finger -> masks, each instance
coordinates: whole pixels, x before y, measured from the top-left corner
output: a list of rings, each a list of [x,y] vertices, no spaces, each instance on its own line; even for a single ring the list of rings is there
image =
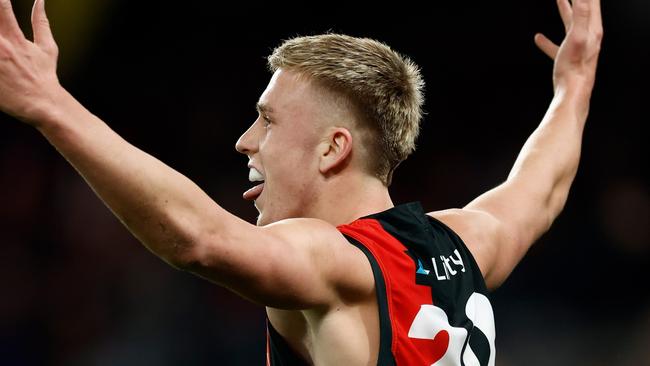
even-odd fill
[[[565,27],[565,31],[568,32],[572,22],[572,10],[571,5],[568,0],[557,0],[557,3],[560,15],[562,20]]]
[[[602,33],[603,28],[602,24],[602,20],[601,9],[600,0],[592,0],[591,9],[592,7],[592,12],[591,16],[592,22],[592,29],[600,33]]]
[[[13,11],[11,0],[0,0],[0,36],[3,36],[7,38],[20,39],[24,39],[24,36],[19,26]]]
[[[32,11],[32,23],[34,38],[34,43],[43,48],[50,49],[56,48],[56,44],[53,37],[50,24],[45,11],[45,0],[35,0],[35,2]]]
[[[591,15],[592,11],[590,2],[593,2],[593,0],[573,0],[573,7],[572,26],[580,30],[585,31],[589,29]]]
[[[540,33],[535,35],[534,40],[535,43],[539,49],[552,59],[554,60],[558,52],[559,48],[557,45],[550,40],[544,35]]]

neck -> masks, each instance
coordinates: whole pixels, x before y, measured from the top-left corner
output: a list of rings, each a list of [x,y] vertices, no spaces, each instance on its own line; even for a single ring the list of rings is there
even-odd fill
[[[363,174],[358,174],[350,176],[333,178],[325,184],[313,206],[311,212],[308,216],[326,221],[335,226],[349,223],[361,217],[386,210],[395,207],[389,194],[388,189],[379,179]]]

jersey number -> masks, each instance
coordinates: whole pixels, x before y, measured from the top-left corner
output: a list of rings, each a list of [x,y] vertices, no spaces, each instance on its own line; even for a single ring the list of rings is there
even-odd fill
[[[445,352],[438,355],[430,366],[455,366],[459,365],[472,366],[495,366],[495,331],[493,310],[487,297],[478,293],[473,293],[468,300],[465,307],[465,313],[468,319],[472,321],[474,326],[469,334],[466,328],[451,326],[447,314],[439,307],[432,305],[422,305],[411,325],[408,336],[415,339],[442,340],[448,339],[448,345]]]

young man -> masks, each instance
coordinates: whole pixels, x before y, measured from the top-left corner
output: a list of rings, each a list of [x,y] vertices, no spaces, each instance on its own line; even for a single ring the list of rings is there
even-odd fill
[[[394,168],[412,152],[419,128],[422,82],[416,65],[379,42],[338,35],[303,37],[284,42],[268,59],[274,75],[258,102],[259,117],[237,143],[237,149],[249,157],[250,180],[258,184],[243,195],[254,202],[260,213],[256,227],[226,212],[188,179],[123,140],[104,123],[89,112],[61,87],[56,76],[57,48],[46,17],[43,0],[36,0],[32,17],[34,42],[27,41],[17,25],[9,0],[0,0],[0,109],[37,128],[83,176],[99,196],[143,244],[174,267],[191,271],[267,307],[269,340],[267,363],[277,365],[309,364],[324,365],[494,365],[494,322],[487,292],[504,281],[535,240],[547,230],[564,205],[578,165],[582,133],[587,116],[602,34],[599,0],[557,0],[567,35],[560,48],[540,34],[534,39],[539,47],[555,61],[554,77],[555,96],[543,121],[525,144],[507,180],[462,208],[427,213],[416,203],[394,207],[387,190]]]

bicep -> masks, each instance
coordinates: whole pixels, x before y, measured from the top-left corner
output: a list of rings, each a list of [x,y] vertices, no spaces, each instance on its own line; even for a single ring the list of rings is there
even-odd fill
[[[363,289],[367,273],[363,269],[360,260],[365,260],[362,253],[348,243],[336,228],[322,221],[310,219],[289,219],[264,227],[257,227],[244,222],[229,234],[205,239],[205,243],[201,245],[203,253],[196,255],[196,260],[190,271],[221,285],[254,302],[279,309],[305,309],[331,304],[339,298],[341,289],[351,287]],[[228,241],[227,250],[217,250],[212,244],[216,241]]]
[[[482,212],[490,216],[499,223],[501,230],[506,232],[510,238],[516,239],[516,244],[528,247],[540,236],[549,229],[554,217],[548,210],[549,201],[552,197],[548,195],[548,190],[520,179],[511,179],[478,197],[463,208],[467,210]]]

